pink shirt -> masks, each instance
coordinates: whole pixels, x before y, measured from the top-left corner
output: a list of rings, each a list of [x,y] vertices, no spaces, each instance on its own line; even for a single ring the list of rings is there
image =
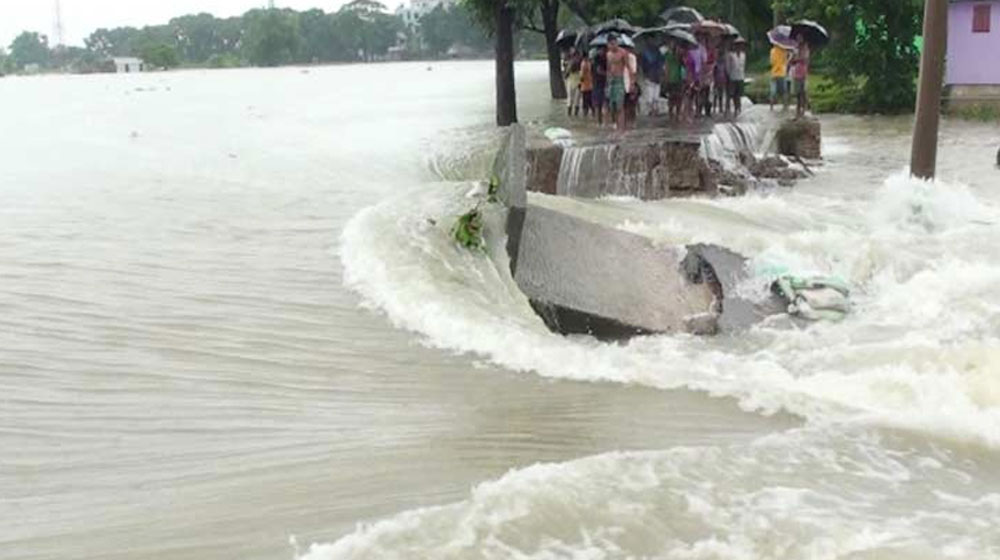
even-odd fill
[[[803,44],[799,49],[793,59],[792,66],[792,78],[796,80],[805,80],[808,76],[810,60],[810,50],[808,44]]]

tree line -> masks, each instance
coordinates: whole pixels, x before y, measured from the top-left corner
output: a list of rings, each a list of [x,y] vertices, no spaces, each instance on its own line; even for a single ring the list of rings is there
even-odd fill
[[[560,70],[560,53],[555,41],[565,12],[586,26],[612,18],[623,18],[640,27],[662,26],[659,15],[669,8],[682,5],[694,7],[708,17],[733,23],[743,32],[751,47],[751,56],[763,57],[770,47],[764,35],[774,25],[802,18],[818,20],[830,30],[834,42],[815,57],[816,66],[829,73],[844,99],[843,109],[852,112],[892,113],[912,110],[915,97],[915,80],[918,70],[919,51],[916,40],[922,29],[922,0],[901,0],[890,2],[883,0],[462,0],[470,8],[480,25],[495,37],[496,83],[496,118],[498,125],[505,126],[517,121],[514,69],[514,34],[517,29],[532,29],[542,33],[546,40],[552,98],[560,99],[566,96]]]
[[[100,28],[85,39],[83,47],[50,46],[47,36],[36,32],[24,32],[15,39],[7,52],[0,48],[0,73],[23,71],[26,66],[37,65],[39,69],[87,73],[113,70],[112,57],[138,57],[154,68],[268,66],[295,64],[374,61],[386,58],[393,46],[401,58],[445,57],[454,45],[461,45],[465,55],[489,52],[491,41],[485,29],[472,24],[472,12],[463,4],[447,7],[440,6],[423,17],[420,28],[407,26],[399,16],[387,12],[385,5],[372,0],[354,0],[331,14],[318,9],[299,12],[288,9],[254,9],[238,17],[219,18],[207,13],[178,17],[161,26]],[[532,49],[531,41],[524,41],[523,48]]]

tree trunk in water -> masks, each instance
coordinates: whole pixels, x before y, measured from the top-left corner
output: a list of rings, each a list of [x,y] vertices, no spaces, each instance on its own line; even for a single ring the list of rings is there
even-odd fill
[[[552,98],[558,100],[567,99],[566,85],[562,75],[561,53],[556,41],[558,37],[558,17],[560,6],[560,0],[543,0],[540,7],[543,23],[543,27],[546,43],[549,68],[550,88]]]
[[[507,126],[517,122],[516,96],[514,66],[514,39],[513,35],[514,13],[513,7],[508,4],[508,0],[494,0],[495,6],[496,38],[495,46],[496,84],[496,114],[498,126]]]

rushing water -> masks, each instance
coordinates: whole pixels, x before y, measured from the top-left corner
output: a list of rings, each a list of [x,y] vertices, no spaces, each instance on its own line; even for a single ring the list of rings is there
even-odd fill
[[[978,559],[1000,556],[1000,204],[993,160],[997,139],[992,126],[946,123],[939,185],[905,179],[908,119],[826,119],[827,164],[797,189],[720,201],[588,201],[535,196],[534,201],[668,242],[717,241],[750,255],[762,279],[776,269],[839,274],[856,284],[856,313],[843,323],[796,330],[774,322],[738,338],[652,337],[617,346],[548,334],[501,268],[454,247],[447,237],[448,218],[467,208],[470,180],[482,177],[493,141],[490,63],[449,63],[216,72],[0,80],[0,420],[0,558],[290,558],[297,552],[311,559],[378,558]],[[549,120],[543,64],[519,66],[522,119]]]

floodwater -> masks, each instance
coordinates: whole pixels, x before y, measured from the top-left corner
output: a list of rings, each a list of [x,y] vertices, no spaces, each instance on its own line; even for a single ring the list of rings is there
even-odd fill
[[[472,203],[464,195],[484,175],[496,134],[492,126],[492,65],[471,62],[0,80],[0,500],[0,559],[378,558],[975,559],[1000,557],[1000,173],[992,166],[998,139],[994,126],[946,122],[937,185],[905,178],[909,119],[825,119],[827,163],[797,189],[717,201],[576,201],[538,196],[533,200],[670,243],[719,242],[747,254],[761,279],[776,270],[838,274],[855,284],[855,312],[846,322],[795,329],[776,321],[737,338],[652,337],[617,346],[550,335],[491,261],[455,248],[447,236],[448,221]],[[544,64],[519,65],[522,121],[561,121],[547,97]]]

